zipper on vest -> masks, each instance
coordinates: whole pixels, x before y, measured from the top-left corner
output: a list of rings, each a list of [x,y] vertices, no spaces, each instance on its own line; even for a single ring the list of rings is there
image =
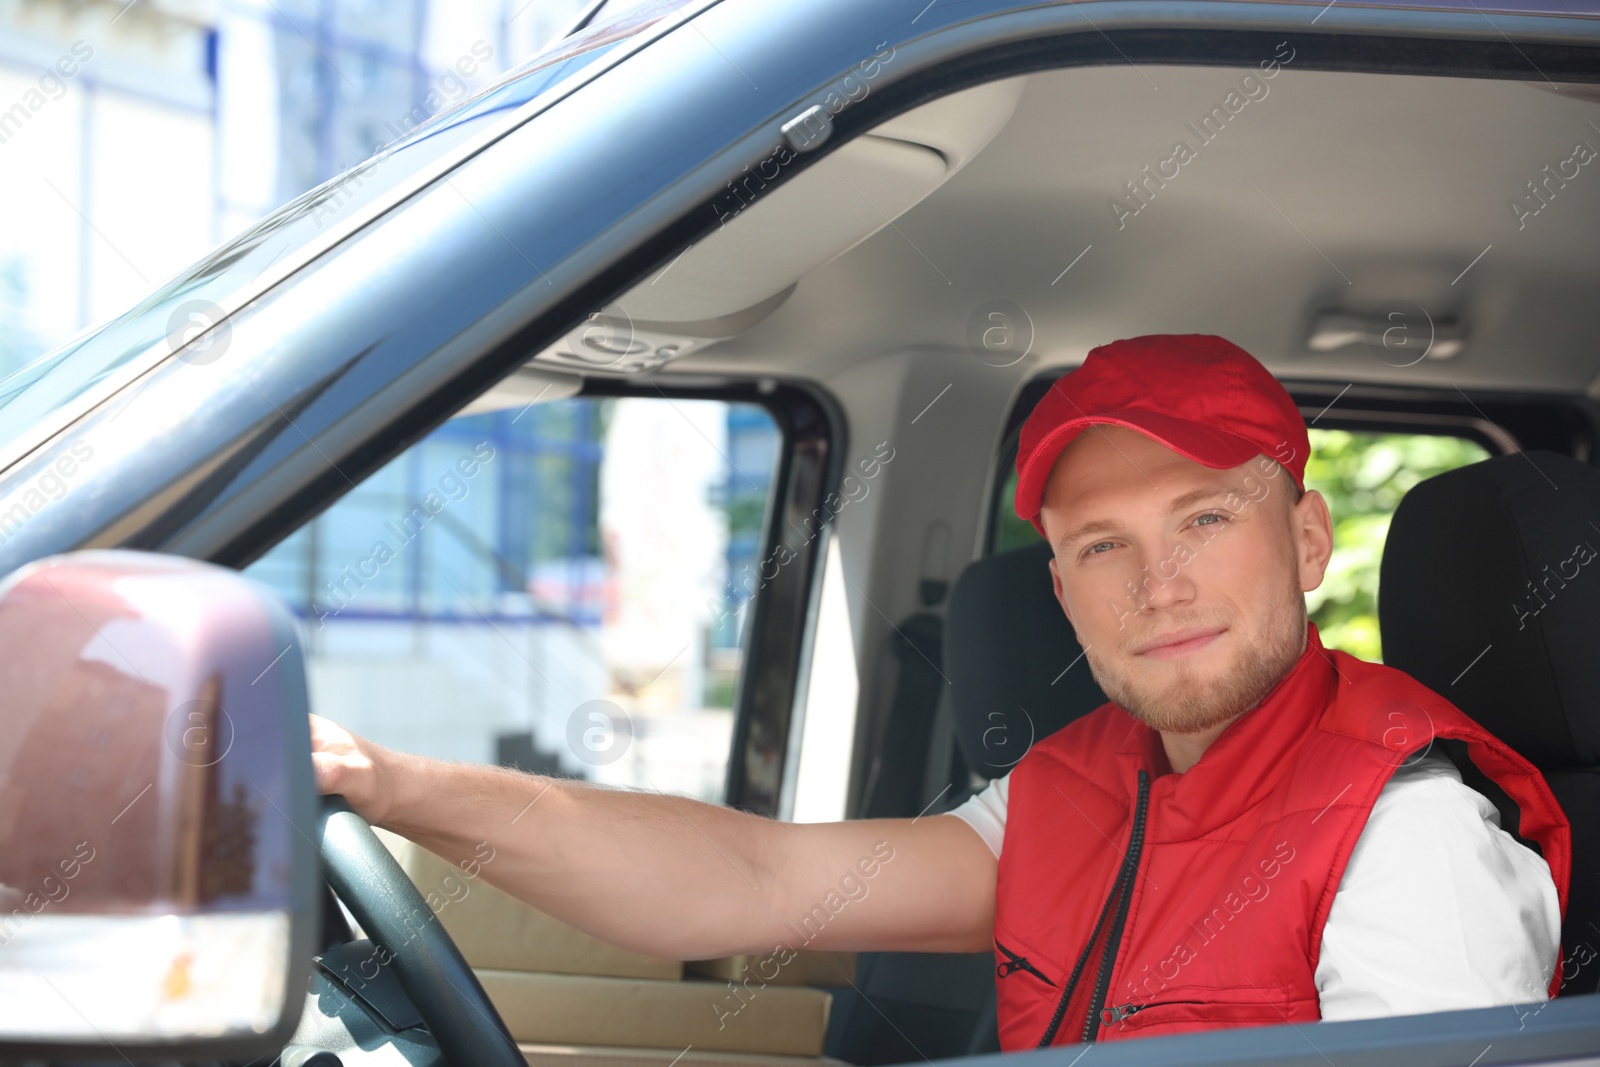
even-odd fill
[[[1008,957],[1007,961],[998,965],[996,971],[997,977],[1004,978],[1018,970],[1024,970],[1034,975],[1050,986],[1056,985],[1025,958],[1015,953],[996,941],[996,946]]]
[[[1106,1025],[1113,1025],[1146,1008],[1178,1004],[1201,1004],[1206,1002],[1196,1000],[1173,1001],[1138,1003],[1132,1003],[1105,1008],[1100,1012],[1102,1021]]]
[[[1146,772],[1141,769],[1138,773],[1138,790],[1133,828],[1130,835],[1130,843],[1117,877],[1092,931],[1069,976],[1049,1024],[1036,1047],[1043,1048],[1050,1046],[1062,1022],[1070,1001],[1077,987],[1089,955],[1097,942],[1114,905],[1122,898],[1125,884],[1130,882],[1138,860],[1138,850],[1142,846],[1143,828],[1148,792],[1148,780]],[[1120,910],[1116,924],[1118,935],[1126,914],[1126,905]],[[1094,1020],[1094,1010],[1090,1010],[1085,1028],[1086,1033]],[[1096,991],[1096,1002],[1103,1003],[1105,990],[1101,988]],[[1101,970],[1105,970],[1103,953]],[[1102,982],[1109,974],[1101,975]]]
[[[1120,879],[1122,892],[1107,943],[1101,955],[1096,983],[1087,1012],[1082,1038],[1085,1043],[1094,1040],[1100,1025],[1100,1014],[1108,989],[1109,982],[1125,924],[1133,892],[1133,879],[1137,872],[1142,848],[1148,797],[1148,775],[1141,768],[1138,772],[1138,791],[1132,829]]]

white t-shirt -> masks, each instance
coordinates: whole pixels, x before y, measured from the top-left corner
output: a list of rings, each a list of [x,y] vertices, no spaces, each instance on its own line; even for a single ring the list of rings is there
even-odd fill
[[[1486,797],[1465,785],[1451,761],[1435,753],[1397,770],[1379,794],[1343,874],[1325,925],[1315,980],[1324,1021],[1451,1010],[1545,1000],[1557,960],[1560,920],[1558,895],[1546,861],[1499,827],[1499,813]],[[950,812],[970,824],[998,858],[1003,843],[1009,774]]]

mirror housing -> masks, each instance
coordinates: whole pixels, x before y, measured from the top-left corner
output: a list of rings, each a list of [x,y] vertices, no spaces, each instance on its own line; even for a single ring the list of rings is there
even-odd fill
[[[0,582],[0,686],[7,714],[0,735],[0,1055],[149,1057],[238,1059],[275,1056],[292,1034],[302,1011],[321,908],[307,694],[298,623],[275,593],[229,569],[178,557],[104,549],[49,557],[24,566]]]

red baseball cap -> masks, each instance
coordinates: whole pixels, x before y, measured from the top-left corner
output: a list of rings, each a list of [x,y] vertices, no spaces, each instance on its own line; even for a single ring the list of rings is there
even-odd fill
[[[1310,446],[1305,422],[1292,398],[1264,366],[1244,349],[1216,335],[1148,335],[1115,341],[1092,349],[1081,366],[1058,379],[1029,415],[1020,432],[1015,512],[1043,534],[1040,511],[1048,478],[1062,449],[1090,424],[1112,424],[1134,430],[1192,461],[1217,469],[1230,469],[1263,454],[1284,466],[1301,489]]]

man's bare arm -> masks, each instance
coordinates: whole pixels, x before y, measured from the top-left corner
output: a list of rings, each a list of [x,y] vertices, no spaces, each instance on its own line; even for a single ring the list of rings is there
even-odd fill
[[[403,835],[453,863],[478,858],[480,842],[495,850],[479,876],[510,894],[610,944],[661,958],[692,959],[772,951],[777,945],[837,950],[980,951],[990,947],[997,861],[974,830],[953,816],[799,824],[784,823],[683,797],[608,788],[481,765],[442,762],[388,750],[313,715],[313,758],[320,792],[342,794],[368,821]]]

